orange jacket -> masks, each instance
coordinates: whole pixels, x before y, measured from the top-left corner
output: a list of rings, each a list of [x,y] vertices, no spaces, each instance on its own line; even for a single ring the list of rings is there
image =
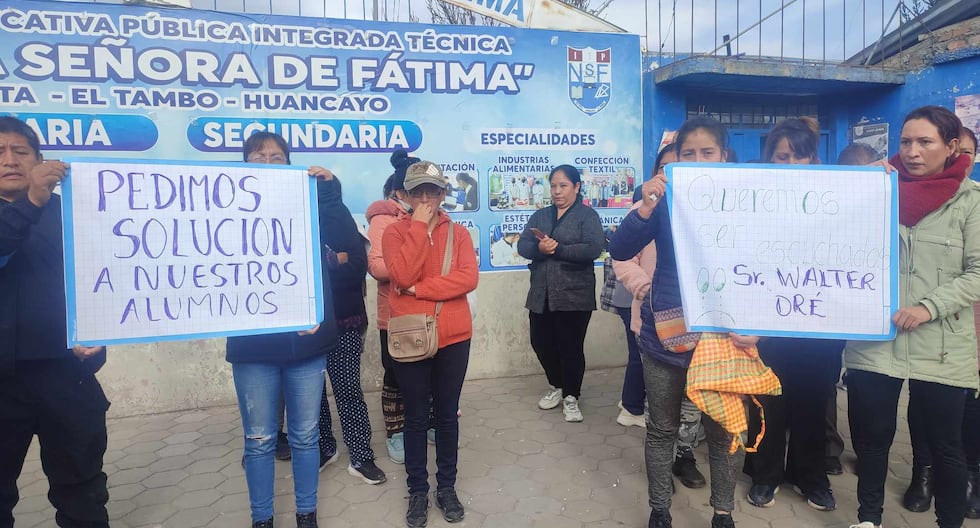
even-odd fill
[[[431,235],[427,231],[427,225],[409,217],[392,224],[385,230],[382,242],[382,252],[390,279],[389,306],[391,317],[410,314],[424,314],[434,315],[437,301],[444,301],[437,321],[439,349],[472,338],[472,322],[466,294],[476,288],[478,281],[478,267],[472,242],[468,231],[450,220],[447,214],[439,210],[439,219]],[[449,226],[455,229],[450,270],[444,277],[441,273]],[[401,292],[411,286],[415,286],[415,296]]]

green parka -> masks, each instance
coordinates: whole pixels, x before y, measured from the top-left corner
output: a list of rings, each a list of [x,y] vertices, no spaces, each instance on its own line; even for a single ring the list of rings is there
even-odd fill
[[[845,348],[845,368],[869,371],[903,379],[912,379],[977,390],[980,386],[977,361],[977,338],[974,326],[974,303],[980,300],[980,188],[972,180],[964,179],[955,195],[912,227],[900,226],[899,281],[900,307],[922,304],[928,309],[932,319],[910,332],[899,331],[895,340],[881,342],[849,341]]]

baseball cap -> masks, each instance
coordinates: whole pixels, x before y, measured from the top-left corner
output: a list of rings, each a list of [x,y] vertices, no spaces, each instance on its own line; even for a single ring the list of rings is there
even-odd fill
[[[446,186],[446,180],[439,166],[429,161],[419,161],[409,166],[406,172],[404,184],[404,188],[409,191],[423,184],[432,184],[444,189]]]

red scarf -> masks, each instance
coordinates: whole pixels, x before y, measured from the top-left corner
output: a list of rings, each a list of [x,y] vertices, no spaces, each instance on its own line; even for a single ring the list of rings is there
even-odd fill
[[[955,161],[940,173],[924,177],[916,177],[909,174],[900,159],[900,155],[896,154],[888,161],[898,170],[899,210],[899,220],[902,225],[910,227],[915,225],[924,217],[941,206],[954,196],[966,174],[966,169],[971,161],[969,156],[963,155],[958,156]]]

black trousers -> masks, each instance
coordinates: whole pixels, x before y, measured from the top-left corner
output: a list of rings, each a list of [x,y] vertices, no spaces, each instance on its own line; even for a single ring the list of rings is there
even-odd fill
[[[772,338],[760,344],[760,357],[779,379],[782,386],[782,396],[760,396],[766,423],[766,434],[755,453],[750,453],[745,456],[744,471],[752,477],[753,483],[777,486],[785,482],[796,484],[804,491],[825,490],[831,487],[825,471],[826,414],[828,401],[835,396],[835,380],[840,370],[842,342],[779,338]],[[758,413],[751,413],[748,438],[753,441],[761,427]]]
[[[454,488],[456,483],[459,433],[458,414],[460,394],[468,364],[471,341],[468,340],[439,348],[436,357],[416,362],[393,362],[394,370],[398,378],[405,404],[405,423],[404,436],[406,480],[410,494],[428,493],[427,446],[426,432],[431,423],[435,427],[436,477],[438,490]],[[430,420],[430,407],[434,414],[434,420]]]
[[[592,311],[546,311],[541,314],[529,312],[531,345],[545,372],[549,384],[557,388],[561,388],[563,397],[571,395],[579,399],[585,368],[584,342]]]
[[[898,399],[904,380],[866,371],[848,369],[848,415],[853,447],[857,455],[859,520],[880,524],[883,508],[885,478],[888,470],[888,455],[896,430]],[[916,380],[909,380],[909,416],[919,420],[933,461],[935,503],[938,527],[943,528],[959,528],[965,518],[967,473],[962,444],[962,428],[966,389]]]
[[[29,447],[35,434],[39,438],[41,464],[49,482],[48,498],[56,510],[56,523],[62,527],[108,527],[108,514],[105,506],[108,500],[107,477],[102,468],[107,442],[106,414],[109,404],[96,378],[81,361],[70,359],[16,362],[14,376],[0,378],[0,423],[4,429],[0,437],[0,528],[11,528],[14,524],[12,511],[19,499],[17,483]]]
[[[972,391],[967,391],[965,405],[962,428],[963,447],[967,465],[973,467],[980,465],[980,399],[977,399]],[[931,451],[928,447],[928,437],[926,429],[928,425],[922,422],[923,415],[919,414],[914,415],[910,412],[908,417],[913,457],[913,465],[918,466],[933,466],[933,460]]]

